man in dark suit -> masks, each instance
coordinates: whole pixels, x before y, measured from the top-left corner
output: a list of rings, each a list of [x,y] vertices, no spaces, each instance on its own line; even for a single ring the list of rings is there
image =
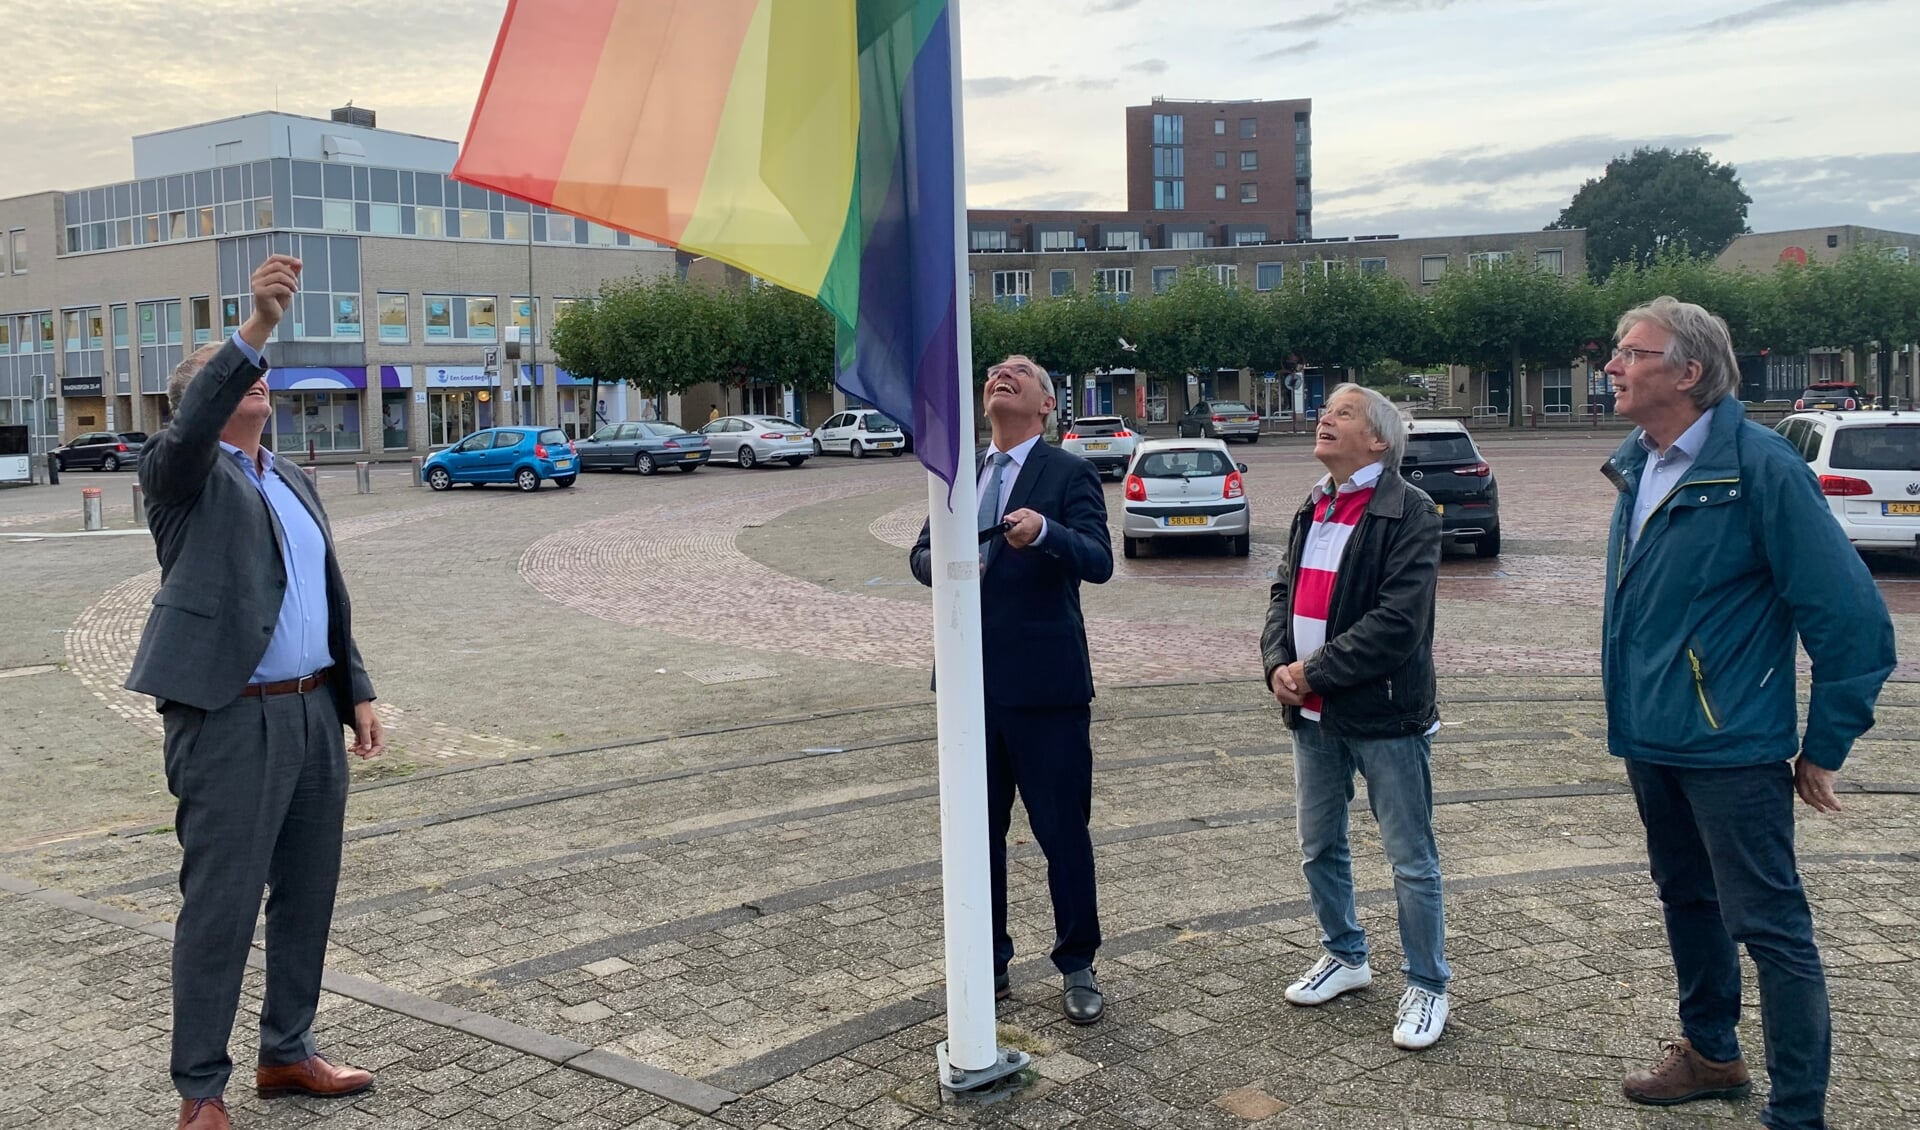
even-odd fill
[[[1092,963],[1101,939],[1096,903],[1093,853],[1088,829],[1092,788],[1089,704],[1094,693],[1079,594],[1080,582],[1105,583],[1114,565],[1099,474],[1084,459],[1041,442],[1043,426],[1056,401],[1045,369],[1017,354],[990,368],[983,396],[993,443],[979,461],[979,529],[1005,528],[982,545],[981,603],[996,1000],[1011,996],[1007,969],[1015,950],[1007,930],[1006,841],[1016,787],[1046,861],[1057,936],[1050,956],[1063,976],[1063,1010],[1069,1021],[1085,1025],[1101,1019],[1105,1006]],[[909,560],[920,583],[932,585],[929,529],[924,527]]]
[[[154,697],[164,720],[164,768],[177,804],[183,906],[174,927],[172,1076],[181,1099],[178,1128],[225,1130],[229,1124],[223,1093],[233,1066],[226,1050],[264,887],[272,887],[266,906],[267,977],[256,1085],[263,1098],[292,1093],[335,1098],[371,1088],[370,1072],[333,1065],[318,1054],[312,1033],[339,871],[347,781],[343,725],[354,729],[354,753],[370,758],[384,747],[371,685],[352,637],[348,596],[319,499],[303,473],[260,445],[271,409],[263,350],[298,289],[300,260],[274,254],[251,276],[252,313],[228,343],[191,354],[168,381],[173,422],[144,446],[139,475],[163,576],[126,687]]]

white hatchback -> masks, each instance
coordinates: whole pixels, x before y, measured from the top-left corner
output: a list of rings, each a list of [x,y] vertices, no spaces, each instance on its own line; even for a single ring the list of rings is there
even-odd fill
[[[1103,476],[1108,475],[1118,478],[1124,473],[1137,445],[1143,438],[1133,423],[1122,416],[1083,416],[1068,427],[1061,437],[1060,448],[1079,455],[1093,465]]]
[[[1207,536],[1224,538],[1229,552],[1242,558],[1250,554],[1250,510],[1242,478],[1247,466],[1234,462],[1223,439],[1153,439],[1138,444],[1125,478],[1122,527],[1124,556],[1137,557],[1140,542],[1157,539]]]
[[[870,454],[885,453],[895,456],[903,455],[907,446],[907,439],[897,423],[878,410],[856,409],[834,414],[814,432],[814,454],[840,452],[859,458]]]
[[[1788,416],[1775,429],[1809,461],[1836,520],[1856,548],[1920,550],[1920,412],[1875,411],[1803,412]]]

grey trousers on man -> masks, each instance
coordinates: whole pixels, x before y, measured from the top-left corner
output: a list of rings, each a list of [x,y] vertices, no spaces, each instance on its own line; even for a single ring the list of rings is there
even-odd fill
[[[324,686],[302,694],[241,698],[214,713],[173,702],[164,709],[165,770],[170,790],[178,799],[176,832],[184,852],[180,880],[184,903],[176,923],[172,962],[173,1004],[172,1079],[184,1099],[222,1095],[233,1067],[228,1045],[264,887],[272,887],[266,902],[266,987],[260,1026],[260,1064],[299,1063],[317,1051],[311,1029],[318,1001],[339,872],[348,774],[342,724],[333,698]]]

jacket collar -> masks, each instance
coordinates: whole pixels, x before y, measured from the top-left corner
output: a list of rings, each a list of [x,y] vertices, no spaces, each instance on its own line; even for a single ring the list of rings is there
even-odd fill
[[[1397,471],[1381,465],[1381,471],[1373,486],[1374,493],[1367,504],[1366,514],[1395,520],[1405,516],[1409,485]],[[1302,503],[1297,513],[1305,514],[1311,511],[1316,496],[1323,497],[1317,485]]]
[[[1745,417],[1744,405],[1731,394],[1708,410],[1710,422],[1706,440],[1688,472],[1688,477],[1737,478],[1739,465],[1739,432]],[[1645,429],[1636,427],[1621,444],[1601,470],[1624,494],[1636,490],[1649,455],[1641,441]]]

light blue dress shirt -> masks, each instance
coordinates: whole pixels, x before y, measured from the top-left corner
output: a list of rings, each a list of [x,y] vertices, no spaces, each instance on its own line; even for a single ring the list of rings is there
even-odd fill
[[[1643,527],[1661,501],[1683,480],[1708,437],[1712,416],[1710,412],[1701,415],[1669,448],[1663,457],[1642,428],[1637,441],[1649,455],[1640,478],[1631,524],[1626,534],[1628,553],[1632,550]]]
[[[236,447],[223,441],[220,448],[240,467],[259,492],[275,519],[287,585],[272,637],[250,683],[277,682],[305,677],[333,663],[328,636],[330,626],[326,590],[326,540],[316,520],[278,471],[274,455],[262,446],[259,467]],[[256,367],[262,364],[262,357],[235,333],[232,340]]]
[[[1042,436],[1036,435],[1005,453],[1012,461],[1003,470],[997,513],[1004,517],[1015,483],[1035,445],[1041,441]],[[991,460],[983,460],[977,482],[977,492],[984,494],[992,472]],[[1045,541],[1050,528],[1046,518],[1042,515],[1042,529],[1032,544],[1039,545]],[[989,453],[998,449],[989,445]]]

